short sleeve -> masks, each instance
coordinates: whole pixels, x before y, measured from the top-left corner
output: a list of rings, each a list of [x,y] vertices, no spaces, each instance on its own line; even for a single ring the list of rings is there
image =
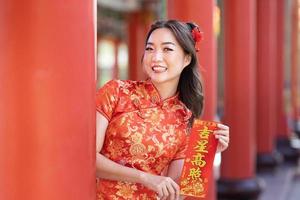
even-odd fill
[[[185,135],[183,143],[181,145],[176,153],[173,158],[173,160],[182,159],[184,159],[186,157],[186,153],[188,146],[188,142],[189,138],[190,137],[186,136]]]
[[[119,85],[117,80],[111,80],[98,90],[96,94],[96,110],[99,112],[110,121],[113,115],[115,109],[117,105],[119,97]]]

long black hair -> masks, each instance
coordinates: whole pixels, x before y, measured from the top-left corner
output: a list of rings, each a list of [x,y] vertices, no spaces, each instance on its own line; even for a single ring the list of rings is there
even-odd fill
[[[189,65],[184,68],[180,76],[177,90],[179,93],[179,97],[180,99],[192,113],[192,116],[189,121],[190,126],[192,126],[194,119],[200,117],[203,107],[203,100],[204,100],[202,84],[200,80],[199,69],[194,40],[191,32],[195,27],[199,27],[194,23],[186,23],[175,20],[161,20],[155,22],[151,27],[147,35],[146,40],[146,45],[150,36],[154,30],[161,28],[168,28],[174,35],[177,41],[186,54],[191,55],[191,61]]]

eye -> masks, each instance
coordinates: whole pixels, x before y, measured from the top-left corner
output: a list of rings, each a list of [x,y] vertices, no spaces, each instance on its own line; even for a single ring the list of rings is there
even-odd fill
[[[166,47],[165,46],[164,51],[168,52],[169,51],[174,51],[172,48]]]
[[[154,49],[151,47],[146,47],[145,50],[148,51],[152,51]]]

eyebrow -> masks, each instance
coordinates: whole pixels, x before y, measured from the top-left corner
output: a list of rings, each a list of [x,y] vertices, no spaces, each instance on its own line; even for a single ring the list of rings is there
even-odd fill
[[[161,44],[165,45],[170,44],[176,46],[175,43],[171,42],[164,42]],[[151,42],[147,42],[146,46],[147,45],[153,45],[155,44]]]

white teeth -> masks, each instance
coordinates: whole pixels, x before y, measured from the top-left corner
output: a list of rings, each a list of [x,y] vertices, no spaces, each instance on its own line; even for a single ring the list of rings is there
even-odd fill
[[[166,67],[158,66],[153,66],[152,69],[154,72],[158,73],[167,71],[167,68]]]

